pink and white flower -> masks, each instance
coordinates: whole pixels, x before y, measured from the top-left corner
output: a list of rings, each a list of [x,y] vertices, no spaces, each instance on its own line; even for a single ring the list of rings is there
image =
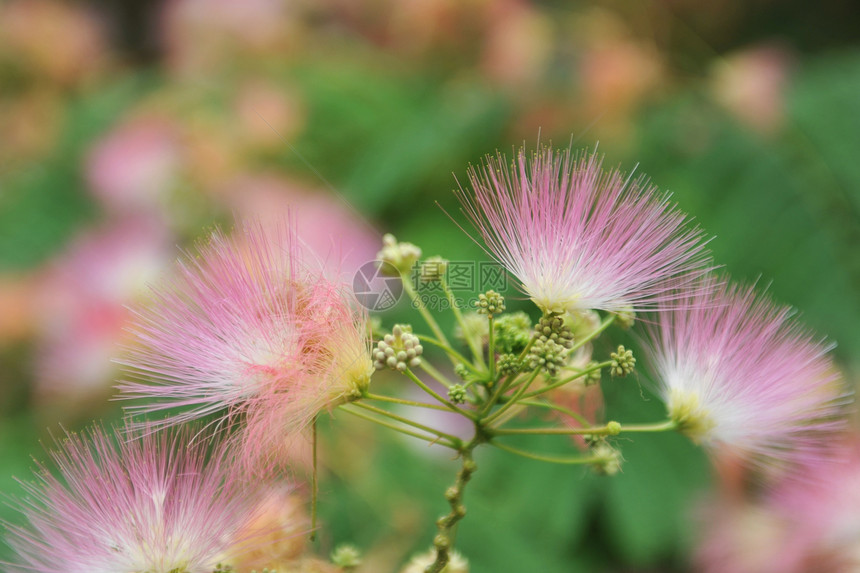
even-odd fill
[[[277,234],[258,225],[247,225],[232,239],[216,231],[197,256],[181,261],[176,276],[167,286],[155,289],[151,305],[137,312],[137,322],[132,330],[138,342],[124,362],[140,379],[120,383],[121,398],[146,398],[150,402],[130,407],[134,411],[152,413],[179,406],[186,410],[158,423],[173,424],[217,413],[227,422],[235,421],[234,414],[244,414],[243,433],[246,459],[270,458],[288,436],[305,429],[319,412],[359,397],[367,387],[372,372],[366,315],[355,305],[343,286],[328,279],[322,269],[314,269],[292,229],[282,225]]]
[[[688,296],[676,310],[659,314],[650,329],[654,371],[657,377],[658,390],[678,428],[695,440],[711,446],[724,446],[757,464],[765,461],[806,462],[824,459],[834,431],[842,425],[840,414],[846,399],[839,375],[828,354],[831,347],[792,318],[792,310],[756,293],[755,288],[728,284],[716,285],[717,279],[711,278],[709,287]]]
[[[469,176],[473,192],[459,194],[465,211],[483,238],[491,254],[521,282],[522,290],[545,312],[594,310],[619,311],[640,310],[668,300],[674,296],[669,279],[691,283],[709,267],[701,231],[687,226],[687,217],[643,178],[634,179],[617,171],[603,171],[600,156],[544,148],[529,155],[522,149],[510,165],[504,155],[488,156],[483,167],[470,169]]]
[[[18,555],[12,567],[13,572],[66,573],[114,573],[120,571],[211,573],[219,562],[228,562],[229,554],[244,526],[258,511],[258,496],[241,485],[235,466],[230,464],[223,448],[211,449],[205,440],[190,440],[188,431],[112,436],[99,428],[82,435],[70,434],[63,440],[60,448],[50,454],[59,475],[40,465],[35,482],[23,484],[29,497],[19,505],[28,522],[20,526],[10,526],[7,540]]]

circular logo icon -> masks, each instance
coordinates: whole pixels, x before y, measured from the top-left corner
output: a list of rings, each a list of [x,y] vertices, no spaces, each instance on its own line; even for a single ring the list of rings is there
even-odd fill
[[[363,264],[353,277],[353,291],[360,304],[372,311],[384,311],[393,307],[400,299],[403,287],[397,269],[389,263],[380,260],[376,260]]]

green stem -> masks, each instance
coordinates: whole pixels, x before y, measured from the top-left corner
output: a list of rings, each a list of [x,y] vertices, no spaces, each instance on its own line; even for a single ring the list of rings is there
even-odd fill
[[[612,361],[606,361],[581,371],[569,377],[524,395],[523,398],[531,398],[565,385],[576,379],[611,365]]]
[[[437,339],[445,345],[450,347],[448,340],[436,321],[424,305],[422,301],[412,286],[411,282],[404,272],[401,276],[401,280],[405,290],[415,306],[433,332]]]
[[[454,384],[449,379],[442,374],[426,360],[421,359],[420,367],[432,377],[437,381],[447,388],[449,388]]]
[[[318,439],[317,422],[317,417],[314,418],[312,425],[312,478],[311,523],[310,542],[315,541],[316,535],[317,511],[318,489],[318,458],[317,453],[318,449],[317,444]]]
[[[463,492],[473,473],[478,469],[472,458],[472,450],[480,443],[473,439],[470,443],[461,450],[462,466],[458,473],[454,484],[446,490],[445,496],[451,508],[449,513],[437,520],[438,533],[434,538],[434,545],[436,552],[436,557],[433,563],[425,568],[425,573],[441,573],[450,561],[450,555],[453,544],[453,532],[456,525],[466,514],[466,509],[462,504]]]
[[[406,375],[422,389],[441,403],[447,406],[451,410],[460,414],[470,419],[475,420],[475,415],[462,409],[440,395],[429,387],[408,368],[403,372]]]
[[[488,337],[488,358],[490,380],[497,383],[495,374],[496,366],[495,345],[494,328],[494,318],[492,314],[488,314],[488,321],[489,326]]]
[[[483,420],[484,425],[489,424],[500,417],[503,413],[516,404],[519,399],[522,398],[527,389],[529,388],[539,373],[540,369],[536,369],[528,379],[518,388],[516,393],[495,412]]]
[[[419,423],[390,412],[384,409],[360,402],[353,402],[352,405],[392,419],[399,422],[421,430],[447,439],[453,442],[459,441],[459,438],[431,427]]]
[[[492,435],[615,435],[622,432],[660,432],[675,429],[676,423],[672,420],[653,424],[639,424],[629,425],[619,424],[612,426],[608,424],[603,426],[596,426],[581,428],[542,428],[492,429]]]
[[[677,428],[678,426],[677,422],[672,420],[668,420],[663,422],[648,424],[622,424],[621,431],[624,432],[637,432],[641,433],[652,432],[660,432],[673,430]]]
[[[462,314],[456,303],[453,293],[446,282],[443,277],[440,282],[448,300],[453,313],[463,333],[463,336],[472,353],[477,364],[482,367],[486,366],[484,362],[482,349],[478,341],[473,338],[469,332]]]
[[[521,361],[527,356],[530,350],[536,339],[536,334],[532,333],[527,344],[521,353],[518,358]]]
[[[614,322],[616,318],[617,314],[610,314],[596,329],[584,337],[573,345],[569,352],[572,353],[580,348],[595,338],[600,334]]]
[[[518,402],[523,405],[548,408],[549,409],[561,412],[575,419],[584,425],[590,424],[590,422],[582,415],[570,409],[548,402],[537,400],[528,400],[522,399]]]
[[[449,408],[444,406],[416,401],[391,397],[369,393],[365,393],[363,396],[364,399],[387,402],[404,405],[445,411],[449,411]]]
[[[344,411],[355,416],[403,434],[423,440],[433,444],[439,444],[454,449],[459,449],[461,442],[452,443],[437,436],[428,436],[380,419],[374,417],[353,409],[347,405],[343,405],[338,408]]]
[[[450,357],[458,360],[475,373],[479,373],[478,372],[468,359],[458,352],[449,346],[431,337],[424,335],[416,334],[416,335],[420,341],[432,344],[438,347],[447,353]]]
[[[494,405],[499,401],[501,396],[508,388],[512,386],[514,381],[519,377],[518,373],[510,375],[503,380],[497,381],[492,393],[490,397],[481,409],[480,416],[482,418],[487,415]]]
[[[526,458],[541,461],[559,464],[573,465],[576,464],[590,464],[604,461],[605,458],[600,456],[578,457],[558,457],[532,453],[499,443],[494,441],[492,445],[510,453]]]

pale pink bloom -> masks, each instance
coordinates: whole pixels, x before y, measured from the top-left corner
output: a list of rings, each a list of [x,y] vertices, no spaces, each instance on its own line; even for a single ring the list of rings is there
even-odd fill
[[[474,192],[460,195],[466,212],[496,259],[521,282],[521,289],[543,310],[554,312],[589,310],[621,311],[648,307],[676,296],[666,280],[684,274],[686,283],[709,266],[700,230],[687,228],[685,215],[670,204],[668,199],[642,178],[634,179],[617,171],[602,171],[600,156],[543,148],[529,155],[520,149],[517,159],[509,164],[504,155],[488,156],[484,167],[471,169],[469,175]]]
[[[235,421],[234,414],[243,413],[243,455],[247,461],[271,460],[286,443],[288,436],[307,427],[319,412],[358,397],[367,386],[373,367],[370,359],[367,322],[342,285],[327,280],[321,271],[313,268],[291,228],[281,225],[279,233],[266,232],[260,225],[247,225],[231,239],[216,230],[209,243],[180,263],[175,277],[165,286],[154,289],[152,304],[137,312],[137,322],[132,329],[137,340],[124,363],[141,379],[122,383],[120,398],[144,398],[150,402],[130,407],[134,411],[152,413],[179,406],[186,409],[159,423],[172,424],[217,413],[227,422]]]
[[[320,261],[330,276],[341,274],[341,278],[350,282],[358,269],[367,263],[375,260],[382,236],[344,200],[323,190],[309,187],[273,174],[265,175],[240,176],[226,186],[224,200],[239,219],[255,217],[265,229],[275,232],[291,211],[299,214],[294,223],[295,232],[302,242]]]
[[[723,494],[711,500],[702,509],[700,517],[702,529],[696,555],[699,569],[706,572],[763,573],[778,571],[785,573],[837,573],[860,570],[860,445],[856,435],[845,440],[837,436],[833,454],[840,463],[816,464],[803,468],[803,479],[786,480],[754,500],[729,499]]]
[[[714,498],[699,508],[697,517],[701,527],[700,540],[694,555],[695,570],[705,573],[771,573],[775,571],[782,573],[802,573],[818,569],[797,569],[796,546],[790,545],[786,515],[777,514],[764,504]]]
[[[713,292],[706,295],[707,288],[689,295],[675,311],[660,313],[650,328],[652,355],[659,393],[667,405],[670,417],[678,423],[680,430],[706,445],[723,446],[760,466],[765,462],[820,461],[828,456],[827,445],[836,429],[841,426],[841,407],[846,401],[839,374],[828,355],[831,346],[815,336],[795,320],[789,307],[779,306],[750,287],[716,283],[717,279],[707,279]]]
[[[206,440],[191,440],[189,431],[112,436],[99,428],[82,435],[69,434],[51,455],[58,473],[40,465],[35,481],[22,484],[29,496],[18,504],[27,521],[23,526],[10,526],[7,540],[17,554],[13,572],[65,573],[170,572],[211,573],[218,562],[226,562],[239,534],[257,511],[257,494],[243,486],[238,472],[228,461],[225,448],[210,448]]]
[[[91,192],[109,209],[124,212],[161,210],[178,174],[179,158],[179,147],[175,128],[165,120],[154,118],[136,118],[119,125],[97,142],[88,155],[86,163],[86,175]]]
[[[77,395],[90,400],[93,392],[107,391],[114,378],[116,368],[111,362],[131,316],[126,307],[146,293],[148,283],[156,279],[168,266],[170,253],[168,232],[160,221],[136,217],[120,219],[107,227],[89,230],[77,237],[68,248],[53,261],[42,275],[34,308],[39,340],[36,362],[36,389],[40,398]]]
[[[549,16],[535,6],[518,0],[509,0],[489,4],[485,19],[488,25],[485,43],[481,59],[481,66],[492,81],[508,88],[524,91],[536,85],[542,77],[553,54],[554,28]]]
[[[787,535],[795,561],[797,571],[820,571],[824,573],[835,573],[860,570],[860,440],[854,435],[846,440],[838,440],[838,447],[834,449],[834,457],[839,463],[813,464],[804,469],[804,480],[787,481],[769,496],[769,505],[790,524]]]
[[[782,124],[785,118],[786,94],[790,79],[791,57],[787,50],[775,45],[761,45],[752,47],[718,60],[712,72],[712,92],[715,99],[742,122],[755,129],[767,133],[775,132]]]

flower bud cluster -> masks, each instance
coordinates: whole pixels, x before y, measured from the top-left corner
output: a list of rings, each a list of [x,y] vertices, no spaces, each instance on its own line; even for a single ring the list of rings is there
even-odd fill
[[[528,344],[532,335],[532,323],[530,317],[525,312],[519,311],[510,314],[506,314],[498,318],[494,323],[494,328],[495,346],[498,351],[504,353],[517,354],[521,353]]]
[[[385,335],[383,339],[378,342],[374,355],[374,366],[378,370],[389,368],[403,372],[409,367],[413,368],[420,365],[423,348],[417,336],[410,332],[411,327],[404,325],[395,325],[391,334]]]
[[[464,386],[460,384],[453,384],[448,390],[448,396],[450,400],[456,404],[463,404],[466,400],[466,390]]]
[[[596,361],[592,361],[587,364],[585,370],[591,370],[589,373],[582,377],[582,383],[586,386],[591,386],[597,384],[601,381],[601,369],[596,367],[599,365]]]
[[[485,293],[479,294],[479,300],[474,303],[479,314],[485,314],[491,317],[502,312],[506,309],[503,295],[493,290],[489,290]]]
[[[387,263],[402,273],[408,273],[416,262],[420,259],[422,253],[421,249],[412,243],[404,242],[398,242],[394,236],[390,233],[383,236],[383,248],[377,253],[377,258],[385,263]],[[381,270],[385,270],[386,266],[384,264]]]
[[[518,355],[514,354],[501,354],[497,360],[497,371],[501,376],[505,376],[518,373],[522,371],[523,365]]]
[[[354,546],[349,544],[341,544],[331,553],[331,559],[332,563],[339,567],[349,570],[353,569],[361,565],[362,561],[360,550]]]
[[[610,354],[611,361],[610,370],[611,375],[615,377],[624,377],[632,373],[635,366],[636,360],[634,356],[632,350],[626,349],[623,345],[619,345],[617,351]]]
[[[597,440],[591,448],[592,455],[599,459],[592,464],[593,471],[601,475],[611,476],[616,474],[621,470],[622,457],[620,451],[605,440]]]
[[[570,328],[565,325],[562,316],[551,314],[541,317],[535,331],[538,340],[544,342],[551,341],[567,349],[572,348],[574,341],[574,337]]]
[[[551,376],[556,376],[565,363],[568,353],[568,349],[561,345],[550,339],[545,341],[538,338],[533,344],[530,350],[528,358],[530,370],[541,369]]]

